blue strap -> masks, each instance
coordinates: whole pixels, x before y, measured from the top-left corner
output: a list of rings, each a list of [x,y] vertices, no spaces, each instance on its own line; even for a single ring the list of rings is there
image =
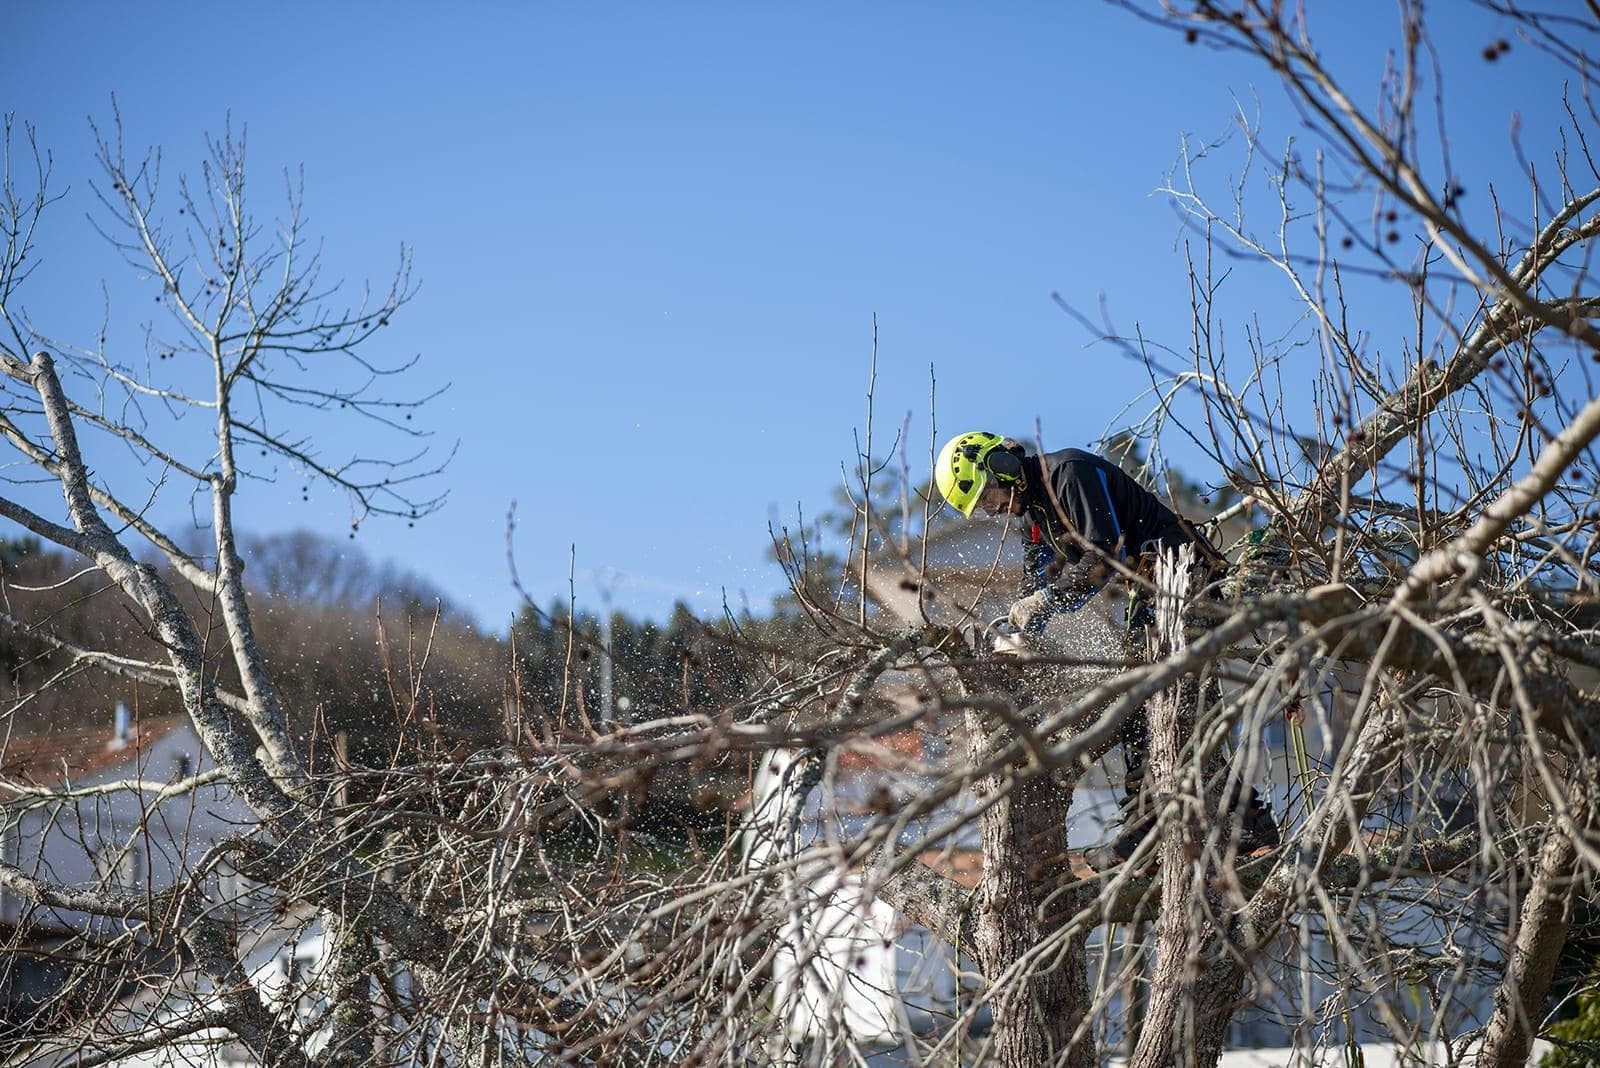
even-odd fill
[[[1109,514],[1111,518],[1116,538],[1120,558],[1125,558],[1125,550],[1122,545],[1123,537],[1119,519],[1114,506],[1107,476],[1104,469],[1096,467],[1096,471],[1106,499]]]

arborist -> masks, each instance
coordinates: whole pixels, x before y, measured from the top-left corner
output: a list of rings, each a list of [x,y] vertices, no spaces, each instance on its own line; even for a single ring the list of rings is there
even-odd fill
[[[1098,454],[1072,448],[1034,456],[1018,441],[974,430],[949,439],[935,462],[935,484],[947,503],[969,519],[979,507],[992,516],[1006,515],[1026,519],[1022,588],[1008,615],[1011,623],[1025,633],[1040,634],[1052,614],[1077,610],[1119,574],[1151,572],[1150,564],[1161,551],[1194,544],[1201,583],[1226,562],[1189,521],[1180,516],[1118,466]],[[1149,748],[1148,722],[1143,707],[1125,719],[1120,736],[1126,773],[1116,838],[1089,857],[1099,868],[1127,860],[1154,823],[1154,815],[1140,797]],[[1252,790],[1241,820],[1240,853],[1277,845],[1280,837],[1270,807]],[[1148,599],[1136,592],[1127,611],[1130,630],[1149,624]]]

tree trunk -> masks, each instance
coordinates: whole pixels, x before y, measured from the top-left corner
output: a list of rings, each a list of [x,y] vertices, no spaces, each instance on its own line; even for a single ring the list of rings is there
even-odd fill
[[[1549,826],[1534,879],[1520,911],[1515,942],[1511,950],[1508,970],[1496,990],[1493,1011],[1477,1063],[1479,1068],[1513,1068],[1527,1063],[1556,965],[1570,925],[1570,905],[1577,882],[1577,853],[1571,836],[1560,825]]]
[[[1156,957],[1140,1033],[1129,1068],[1167,1068],[1174,1065],[1211,1065],[1220,1053],[1230,1015],[1197,1012],[1200,992],[1216,993],[1215,983],[1236,992],[1241,978],[1232,974],[1223,942],[1207,915],[1216,916],[1214,895],[1209,892],[1202,848],[1207,832],[1207,813],[1215,811],[1217,798],[1208,797],[1204,781],[1211,779],[1184,750],[1192,735],[1199,702],[1199,683],[1188,676],[1148,701],[1150,748],[1147,790],[1158,819],[1161,904],[1156,929]],[[1150,657],[1159,659],[1182,651],[1185,645],[1181,612],[1189,596],[1189,566],[1192,550],[1161,558],[1157,576],[1157,617],[1150,636]]]
[[[1083,933],[1070,934],[1064,944],[1039,952],[1069,917],[1061,904],[1050,905],[1049,896],[1070,875],[1065,830],[1072,793],[1070,781],[1041,773],[1014,784],[1008,795],[994,802],[982,813],[983,875],[977,894],[973,950],[990,990],[996,1063],[1004,1068],[1090,1068],[1097,1063],[1087,1025],[1090,1001]],[[978,710],[967,713],[969,747],[977,760],[987,751],[992,726]],[[990,799],[1006,780],[997,774],[979,784],[979,799]]]

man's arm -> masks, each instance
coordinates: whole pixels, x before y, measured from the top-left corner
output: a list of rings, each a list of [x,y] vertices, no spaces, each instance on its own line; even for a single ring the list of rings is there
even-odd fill
[[[1090,600],[1105,583],[1113,572],[1103,557],[1096,550],[1081,554],[1077,562],[1062,569],[1048,581],[1014,603],[1008,615],[1009,622],[1023,631],[1040,631],[1050,616],[1060,611],[1075,612]]]
[[[1022,630],[1037,630],[1053,612],[1079,610],[1107,581],[1115,570],[1109,561],[1122,558],[1125,536],[1114,501],[1112,480],[1103,469],[1103,463],[1086,454],[1059,462],[1050,472],[1050,506],[1065,535],[1059,547],[1042,578],[1034,567],[1039,557],[1025,551],[1024,591],[1033,590],[1014,605],[1008,618]]]

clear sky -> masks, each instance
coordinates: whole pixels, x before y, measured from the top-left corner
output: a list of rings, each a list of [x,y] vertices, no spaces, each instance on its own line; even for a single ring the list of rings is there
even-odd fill
[[[361,547],[432,579],[497,630],[517,608],[505,554],[507,507],[517,501],[516,559],[525,588],[542,604],[566,596],[571,572],[580,604],[598,606],[597,576],[609,581],[615,606],[658,617],[678,598],[705,613],[723,598],[761,610],[781,587],[767,530],[828,506],[864,430],[874,315],[877,322],[876,436],[881,449],[905,426],[915,478],[928,469],[930,364],[937,377],[939,435],[976,427],[1031,436],[1037,423],[1052,448],[1096,440],[1148,379],[1054,305],[1050,296],[1182,345],[1189,308],[1177,217],[1157,189],[1187,134],[1209,140],[1228,129],[1238,99],[1263,115],[1274,145],[1298,131],[1275,83],[1264,73],[1097,3],[556,3],[124,4],[9,0],[0,107],[37,126],[67,197],[38,241],[46,260],[27,303],[47,334],[89,340],[99,327],[101,288],[122,269],[89,229],[90,116],[105,124],[115,92],[130,143],[161,145],[168,170],[198,163],[205,134],[246,127],[258,213],[276,210],[283,168],[303,166],[312,228],[326,239],[330,275],[383,281],[402,242],[412,247],[421,290],[382,344],[387,355],[421,354],[415,386],[451,385],[421,419],[446,445],[459,439],[445,510],[418,525],[374,521],[360,531]],[[1478,59],[1488,31],[1465,0],[1432,5],[1452,15],[1440,54],[1460,71],[1447,117],[1455,151],[1510,165],[1507,135],[1517,92],[1554,72],[1528,47],[1489,67]],[[1385,0],[1311,4],[1314,22],[1370,96],[1396,14]],[[249,528],[349,530],[343,502],[288,478],[249,490],[239,516]],[[1296,313],[1286,287],[1259,270],[1231,283],[1242,312],[1286,321]],[[1213,172],[1223,183],[1243,157],[1236,141]]]

